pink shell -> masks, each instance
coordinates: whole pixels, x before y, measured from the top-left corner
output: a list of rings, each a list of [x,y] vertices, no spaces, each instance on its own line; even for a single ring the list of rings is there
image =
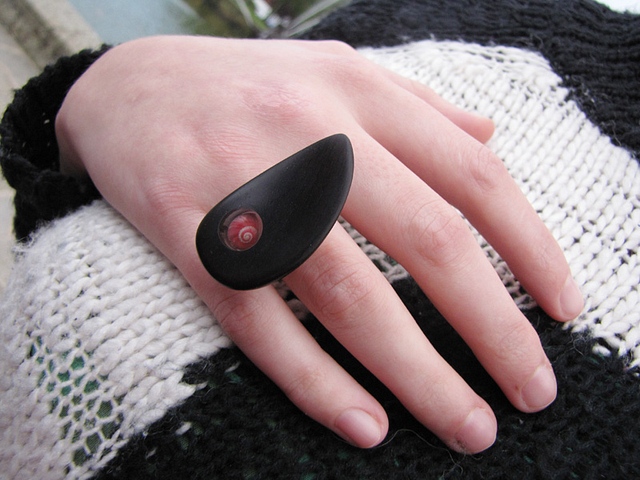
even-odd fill
[[[234,250],[239,251],[247,250],[256,245],[260,238],[262,233],[262,222],[260,217],[256,212],[250,211],[245,211],[238,214],[226,222],[226,230],[224,233],[224,240],[228,247]]]

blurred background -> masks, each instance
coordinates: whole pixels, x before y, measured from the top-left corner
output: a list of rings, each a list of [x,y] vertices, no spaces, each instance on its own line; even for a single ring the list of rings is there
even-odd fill
[[[96,31],[105,42],[115,44],[138,37],[159,34],[198,34],[231,37],[276,38],[284,38],[293,36],[310,28],[324,16],[340,6],[347,4],[350,0],[134,0],[69,0],[72,4]]]
[[[283,38],[294,36],[310,28],[324,16],[333,10],[348,3],[350,0],[134,0],[70,0],[71,4],[76,8],[101,37],[105,42],[113,44],[139,37],[158,34],[199,34],[232,37]],[[640,13],[640,2],[636,0],[598,0],[616,10]]]

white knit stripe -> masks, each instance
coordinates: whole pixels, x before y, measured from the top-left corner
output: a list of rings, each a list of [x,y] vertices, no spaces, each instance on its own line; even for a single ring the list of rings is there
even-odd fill
[[[103,202],[96,202],[42,230],[37,238],[20,255],[14,267],[22,274],[12,275],[0,308],[0,372],[0,472],[10,478],[39,479],[88,477],[112,458],[131,435],[163,417],[168,409],[180,403],[193,394],[195,387],[181,382],[186,366],[213,354],[230,343],[206,308],[176,269],[122,218]]]
[[[194,393],[195,387],[181,383],[185,367],[231,344],[210,314],[176,269],[121,217],[102,202],[97,202],[43,229],[33,243],[22,250],[0,306],[0,470],[11,478],[86,478],[109,461],[128,439]],[[640,358],[638,287],[640,272],[637,257],[640,235],[638,163],[627,151],[613,146],[568,98],[557,77],[540,55],[506,47],[489,48],[460,43],[425,41],[398,48],[362,50],[364,54],[402,74],[428,84],[451,102],[494,118],[497,130],[490,146],[498,153],[563,247],[587,300],[586,312],[570,326],[578,331],[587,329],[616,352],[633,354],[636,366]],[[350,228],[353,237],[391,281],[407,277],[406,271]],[[533,305],[498,255],[478,236],[481,244],[521,309]]]
[[[620,12],[626,12],[631,13],[640,14],[640,1],[636,0],[595,0],[599,3],[603,4],[607,6],[611,9]]]
[[[563,248],[576,278],[586,298],[586,307],[582,317],[568,325],[576,331],[588,330],[616,353],[632,355],[632,366],[640,365],[640,304],[639,300],[640,266],[637,255],[640,244],[640,179],[638,161],[626,150],[615,146],[585,116],[575,103],[567,98],[569,93],[543,57],[535,53],[501,46],[490,47],[454,42],[423,41],[393,48],[360,50],[370,59],[405,76],[430,86],[446,99],[464,108],[491,117],[496,125],[496,132],[489,145],[501,158]],[[530,308],[534,303],[521,289],[506,265],[497,254],[476,232],[478,239],[520,308]],[[394,266],[394,278],[402,277]],[[600,347],[601,354],[610,351]]]

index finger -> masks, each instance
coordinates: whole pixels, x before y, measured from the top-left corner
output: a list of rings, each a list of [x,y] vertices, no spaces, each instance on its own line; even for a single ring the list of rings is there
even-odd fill
[[[568,264],[560,247],[509,173],[503,162],[484,145],[461,130],[438,111],[423,102],[416,102],[409,91],[394,89],[395,107],[384,106],[385,115],[373,114],[383,107],[374,99],[361,104],[369,112],[361,117],[366,131],[421,178],[442,197],[462,212],[492,246],[497,250],[526,290],[532,295],[544,310],[557,320],[566,321],[575,318],[583,308],[582,297],[572,277]]]
[[[512,300],[496,272],[478,245],[470,230],[456,211],[426,184],[379,145],[356,137],[357,153],[368,156],[368,161],[357,168],[351,195],[345,208],[345,217],[358,231],[404,266],[437,308],[468,344],[476,356],[516,407],[524,411],[531,412],[540,410],[552,402],[556,394],[555,378],[536,332]],[[374,223],[371,217],[372,210],[377,216]]]

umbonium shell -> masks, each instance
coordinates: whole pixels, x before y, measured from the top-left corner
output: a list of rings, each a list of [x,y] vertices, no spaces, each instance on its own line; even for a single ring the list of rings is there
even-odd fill
[[[255,211],[240,210],[236,212],[232,212],[224,222],[220,230],[220,235],[223,242],[232,250],[241,251],[247,250],[256,245],[260,238],[262,233],[262,221],[259,215]]]

